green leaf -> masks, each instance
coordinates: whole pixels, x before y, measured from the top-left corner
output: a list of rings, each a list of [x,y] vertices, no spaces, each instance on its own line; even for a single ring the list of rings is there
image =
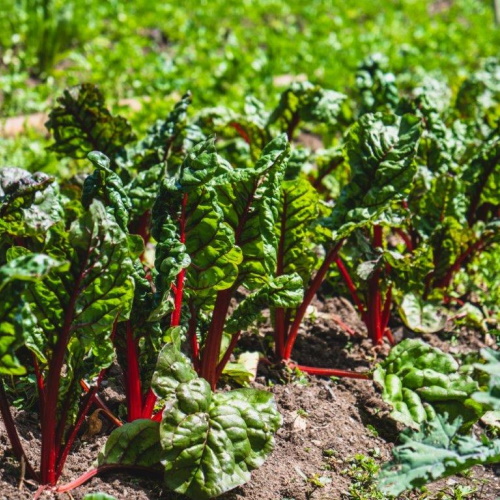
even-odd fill
[[[110,169],[110,159],[105,155],[97,151],[93,151],[88,154],[89,159],[93,164],[96,170],[85,179],[82,195],[82,204],[87,208],[94,198],[100,199],[114,217],[123,231],[127,232],[131,209],[132,208],[130,200],[124,188],[120,177]]]
[[[280,102],[269,118],[268,125],[277,124],[282,132],[292,133],[300,120],[308,122],[324,123],[329,125],[333,125],[337,123],[337,119],[341,112],[343,103],[346,98],[344,94],[322,88],[309,82],[293,83],[281,96]]]
[[[163,455],[162,448],[160,441],[160,423],[148,419],[138,419],[115,429],[110,435],[103,449],[99,454],[97,462],[99,466],[107,464],[114,464],[133,465],[147,467],[160,468]]]
[[[426,302],[415,293],[411,292],[403,297],[399,309],[402,320],[409,329],[419,333],[434,333],[443,330],[446,323],[446,315],[443,314],[443,310],[437,305],[430,302]]]
[[[61,268],[63,264],[43,254],[30,254],[15,258],[0,268],[0,293],[2,297],[0,304],[0,375],[21,375],[27,372],[15,355],[15,351],[22,346],[30,331],[36,327],[36,320],[24,296],[24,292],[30,283],[44,278],[52,269]]]
[[[197,377],[186,358],[171,346],[166,346],[161,353],[153,386],[158,396],[168,398],[160,428],[161,443],[163,447],[165,464],[165,481],[169,487],[194,499],[209,499],[244,483],[250,479],[250,470],[260,466],[272,450],[274,443],[273,435],[282,422],[270,393],[249,389],[244,389],[214,394],[205,380]]]
[[[49,149],[63,155],[75,158],[85,158],[90,151],[100,151],[113,160],[123,149],[125,145],[132,141],[135,137],[128,122],[122,117],[118,116],[114,117],[105,106],[104,97],[94,84],[85,83],[64,91],[63,96],[57,99],[58,105],[50,112],[46,127],[52,132],[55,142]]]
[[[392,417],[410,427],[416,429],[424,422],[432,418],[435,413],[441,414],[448,413],[453,419],[460,414],[466,428],[472,425],[484,412],[481,406],[474,403],[470,396],[478,389],[478,384],[469,376],[459,372],[459,366],[452,356],[430,346],[419,340],[406,339],[392,349],[389,356],[375,368],[373,379],[382,389],[382,398],[393,407]]]
[[[5,233],[17,236],[25,236],[40,235],[44,233],[54,224],[63,218],[63,213],[58,186],[53,183],[54,179],[43,173],[39,172],[33,174],[27,171],[17,168],[0,168],[0,234]]]
[[[49,256],[69,262],[69,269],[64,271],[53,270],[43,281],[36,282],[29,287],[29,302],[38,322],[37,328],[30,331],[26,344],[37,356],[43,373],[50,367],[55,348],[62,342],[67,346],[65,354],[66,374],[61,383],[60,400],[70,400],[75,404],[80,393],[78,382],[82,378],[96,376],[99,371],[109,365],[115,356],[111,338],[114,323],[128,319],[134,294],[133,267],[129,252],[127,237],[99,200],[94,200],[87,211],[79,219],[75,220],[67,233],[60,225],[52,227],[48,235],[44,250]]]
[[[291,308],[298,307],[303,299],[303,282],[299,275],[294,274],[290,275],[284,275],[271,279],[257,291],[248,296],[240,302],[226,323],[225,331],[232,334],[248,328],[252,323],[258,319],[262,310],[267,307],[278,308]]]
[[[490,375],[490,379],[488,383],[488,388],[486,392],[475,392],[472,396],[475,401],[488,406],[495,410],[500,410],[500,353],[491,349],[482,349],[481,351],[482,357],[488,362],[485,364],[475,364],[476,368],[489,374]]]
[[[393,460],[385,465],[379,477],[379,487],[386,494],[396,496],[408,489],[419,488],[430,482],[455,474],[462,472],[477,464],[497,463],[500,459],[500,440],[489,441],[485,438],[481,441],[460,434],[462,423],[460,417],[450,423],[446,415],[439,415],[434,419],[425,423],[420,431],[407,431],[400,435],[401,444],[393,449]]]
[[[416,168],[413,162],[420,133],[420,120],[415,116],[407,114],[400,118],[394,115],[377,113],[365,115],[351,127],[347,135],[346,145],[352,177],[350,181],[343,189],[330,217],[324,223],[334,231],[334,239],[345,238],[355,229],[376,220],[392,202],[403,199],[410,189]]]
[[[361,95],[361,113],[380,111],[384,111],[395,108],[399,100],[395,74],[385,71],[388,63],[387,58],[378,52],[367,57],[358,67],[356,75],[356,86]]]
[[[277,204],[278,210],[278,216],[275,223],[275,231],[279,237],[279,243],[277,244],[278,260],[277,270],[278,274],[286,274],[299,273],[304,283],[308,283],[315,265],[317,258],[310,241],[314,241],[314,233],[311,225],[319,216],[319,197],[316,191],[306,179],[299,179],[282,182],[279,204]]]
[[[289,145],[286,137],[283,133],[266,145],[257,161],[251,166],[235,169],[228,177],[228,182],[217,186],[218,201],[223,212],[225,221],[229,224],[235,235],[235,244],[241,248],[243,259],[238,269],[238,283],[251,288],[261,285],[267,281],[269,274],[273,273],[276,267],[277,245],[275,229],[274,225],[278,215],[275,200],[279,197],[280,187],[289,154]]]

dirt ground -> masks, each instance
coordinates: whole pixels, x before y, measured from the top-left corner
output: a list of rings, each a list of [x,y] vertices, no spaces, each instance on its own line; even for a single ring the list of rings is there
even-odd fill
[[[369,472],[371,466],[388,460],[400,429],[387,417],[388,409],[371,381],[342,379],[338,380],[323,379],[270,370],[266,365],[261,365],[255,386],[273,392],[283,419],[283,426],[277,433],[275,450],[262,467],[253,473],[249,483],[220,497],[224,500],[335,500],[340,499],[369,500],[384,499],[376,491]],[[342,299],[335,298],[315,303],[314,322],[306,325],[297,342],[294,359],[301,364],[365,371],[388,353],[388,345],[376,350],[363,338],[364,328],[352,306]],[[432,485],[423,493],[410,493],[400,499],[454,500],[464,498],[480,500],[493,500],[500,496],[500,463],[498,467],[475,467],[469,475],[450,477]],[[87,493],[98,492],[108,493],[119,500],[176,499],[186,498],[168,491],[152,479],[111,474],[96,478],[68,494],[56,495],[45,491],[40,498],[67,498],[82,499]],[[37,486],[20,480],[21,471],[10,450],[3,425],[0,420],[0,499],[32,499]],[[104,423],[102,433],[89,441],[81,441],[69,458],[62,482],[72,480],[90,468],[111,429]],[[35,413],[21,411],[16,414],[24,446],[35,464],[39,452],[37,417]],[[454,333],[456,340],[452,345],[435,336],[425,338],[438,347],[463,352],[483,346],[484,336],[459,331]],[[259,337],[246,338],[246,349],[265,350],[267,330],[263,328]],[[452,492],[459,484],[475,491],[465,497]],[[102,395],[115,405],[113,390],[109,387]],[[396,324],[393,332],[400,336],[407,333]],[[354,337],[345,332],[346,326],[357,333]]]

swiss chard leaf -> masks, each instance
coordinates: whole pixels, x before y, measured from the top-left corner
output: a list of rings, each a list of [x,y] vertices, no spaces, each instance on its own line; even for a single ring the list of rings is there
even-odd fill
[[[0,173],[0,234],[6,233],[16,236],[31,236],[43,234],[54,224],[63,218],[63,210],[58,187],[54,182],[53,178],[43,173],[38,172],[33,174],[18,168],[1,168]]]
[[[240,302],[227,322],[225,330],[228,333],[233,334],[241,330],[245,330],[259,317],[262,310],[267,307],[280,308],[291,308],[299,306],[303,298],[303,283],[301,278],[296,274],[287,274],[270,280],[257,291],[248,296]]]
[[[153,386],[157,395],[167,400],[160,428],[160,436],[165,464],[165,481],[169,487],[194,499],[206,499],[214,497],[249,480],[251,470],[261,465],[273,448],[274,440],[273,436],[282,421],[275,407],[271,394],[263,391],[244,389],[214,394],[205,380],[197,377],[188,360],[172,346],[166,346],[160,355]]]
[[[31,332],[26,344],[37,354],[42,370],[50,370],[55,351],[66,345],[67,373],[62,382],[63,388],[60,397],[75,398],[75,388],[81,378],[95,376],[100,370],[111,363],[114,353],[110,337],[114,323],[128,318],[134,293],[134,282],[131,276],[133,269],[126,235],[99,200],[94,200],[87,211],[71,225],[68,233],[58,225],[50,231],[43,251],[56,258],[63,258],[69,262],[69,271],[53,271],[42,281],[34,283],[29,289],[29,302],[38,321],[37,328]]]
[[[44,278],[51,270],[63,266],[56,260],[42,254],[29,254],[13,259],[0,268],[0,292],[2,296],[0,303],[0,375],[20,375],[26,372],[25,368],[21,365],[15,355],[15,351],[24,344],[30,330],[36,328],[36,320],[28,304],[24,298],[24,292],[30,283]]]
[[[162,453],[162,448],[160,442],[160,423],[148,419],[138,419],[115,429],[109,437],[103,449],[99,454],[97,461],[98,465],[113,464],[135,465],[137,466],[159,468],[161,467]]]
[[[85,158],[90,151],[100,151],[114,160],[118,154],[122,152],[125,145],[133,141],[135,137],[129,124],[123,117],[111,115],[104,102],[104,97],[95,85],[86,83],[64,91],[63,96],[58,99],[58,106],[51,111],[46,126],[53,134],[55,143],[49,148],[53,151],[74,158]]]
[[[496,463],[500,461],[500,439],[489,441],[484,438],[481,442],[472,437],[461,435],[462,422],[459,417],[451,423],[446,415],[437,415],[434,419],[424,424],[421,430],[417,431],[408,430],[399,436],[403,443],[393,449],[393,460],[384,466],[383,470],[379,476],[379,487],[384,493],[396,496],[408,489],[419,488],[432,481],[464,471],[477,464]]]
[[[418,429],[422,423],[432,418],[437,413],[441,415],[445,413],[449,415],[454,419],[460,415],[466,428],[471,426],[484,412],[482,406],[474,401],[471,396],[478,388],[478,384],[468,375],[459,373],[459,366],[452,356],[428,345],[419,340],[406,339],[392,349],[390,354],[375,370],[373,380],[383,389],[382,398],[393,407],[392,417],[397,420],[412,428]]]
[[[348,132],[346,145],[352,178],[342,191],[329,218],[324,223],[334,231],[334,240],[346,237],[355,229],[376,220],[392,202],[402,199],[408,193],[416,170],[414,158],[420,133],[420,120],[415,116],[407,114],[400,118],[394,115],[377,113],[364,115]]]

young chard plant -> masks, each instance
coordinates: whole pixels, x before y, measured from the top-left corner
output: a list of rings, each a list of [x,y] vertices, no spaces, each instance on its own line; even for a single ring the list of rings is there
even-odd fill
[[[41,454],[38,471],[33,464],[27,463],[28,475],[44,485],[55,485],[62,472],[63,466],[100,383],[102,371],[113,359],[111,333],[117,323],[126,319],[130,311],[133,295],[134,283],[131,277],[132,265],[127,237],[115,219],[99,201],[93,201],[86,211],[78,202],[67,203],[49,178],[15,169],[2,169],[2,261],[2,288],[13,291],[11,297],[15,302],[4,301],[2,315],[2,345],[5,350],[2,360],[2,373],[22,373],[27,371],[35,375],[38,390],[41,433]],[[2,387],[0,408],[17,456],[27,462],[10,411],[5,392]],[[97,381],[88,393],[83,396],[80,386],[80,379]],[[13,356],[12,349],[19,347],[20,363]]]

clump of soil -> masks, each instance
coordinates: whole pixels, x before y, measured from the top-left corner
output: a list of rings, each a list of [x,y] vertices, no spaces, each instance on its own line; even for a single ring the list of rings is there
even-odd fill
[[[224,500],[341,500],[356,498],[369,500],[378,498],[371,483],[353,487],[353,472],[355,465],[364,459],[381,463],[390,459],[392,448],[401,429],[388,418],[389,408],[381,399],[372,382],[364,380],[334,380],[312,377],[297,377],[262,366],[254,387],[272,391],[283,418],[283,427],[277,432],[275,450],[262,467],[252,473],[252,481],[220,497]],[[355,311],[339,298],[315,303],[314,320],[302,331],[293,358],[302,364],[366,371],[376,359],[385,355],[387,348],[374,349],[362,337],[364,328]],[[133,477],[120,474],[112,474],[94,479],[70,493],[77,500],[92,492],[108,493],[119,500],[178,499],[186,498],[169,491],[156,481],[145,477]],[[458,484],[475,488],[477,492],[465,498],[481,500],[493,500],[500,495],[500,480],[495,474],[495,468],[476,467],[465,477],[448,478],[430,486],[428,495],[409,494],[400,498],[411,499],[423,498],[430,499],[443,498],[439,492],[448,492]],[[3,424],[0,420],[0,499],[32,499],[37,486],[20,480],[20,468],[12,456]],[[87,441],[81,441],[69,457],[62,482],[70,481],[90,468],[105,440],[109,428],[104,424],[103,433]],[[21,411],[15,414],[23,443],[31,461],[35,464],[39,453],[39,436],[37,414]],[[472,338],[470,332],[459,332],[457,345],[467,352],[472,344],[476,350],[481,344],[477,335]],[[43,492],[42,499],[70,497]],[[354,331],[354,336],[345,332],[345,326]],[[271,379],[275,384],[271,388],[266,385]],[[113,398],[112,389],[108,387],[107,392]],[[440,343],[439,339],[429,339],[436,344]]]

